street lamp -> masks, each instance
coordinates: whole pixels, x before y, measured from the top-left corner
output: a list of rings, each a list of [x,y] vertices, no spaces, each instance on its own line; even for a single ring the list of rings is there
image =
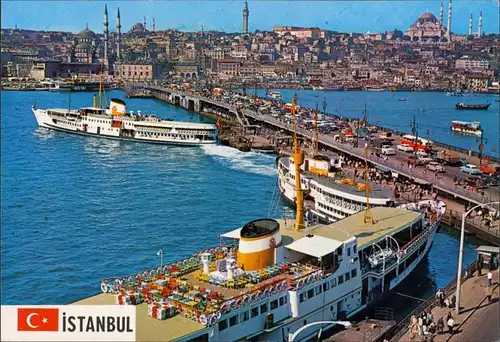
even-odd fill
[[[296,337],[303,331],[307,328],[308,328],[315,325],[330,324],[337,324],[342,325],[346,328],[348,328],[352,326],[352,324],[348,321],[318,321],[320,322],[316,322],[310,323],[300,328],[294,333],[290,333],[288,338],[288,342],[293,342]]]
[[[162,268],[163,264],[163,252],[162,249],[158,250],[157,255],[158,256],[160,256],[160,265]]]
[[[480,204],[475,206],[462,215],[461,229],[460,242],[459,257],[457,274],[456,297],[456,305],[455,310],[457,314],[460,314],[460,293],[461,287],[462,265],[463,257],[464,241],[464,237],[466,217],[473,211],[477,208],[495,204],[500,204],[500,202],[490,202],[488,203]]]

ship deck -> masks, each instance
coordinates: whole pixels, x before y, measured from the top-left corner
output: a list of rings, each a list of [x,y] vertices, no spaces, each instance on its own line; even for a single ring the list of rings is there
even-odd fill
[[[330,177],[319,176],[313,173],[306,171],[302,171],[300,174],[308,178],[316,181],[320,184],[329,188],[352,195],[359,196],[365,198],[365,190],[358,191],[356,186],[344,184],[342,184],[335,182],[344,178],[339,177],[334,178]],[[371,188],[370,194],[370,198],[379,199],[390,199],[393,197],[393,193],[392,189],[386,188],[381,187],[376,184],[372,182],[368,184]],[[286,168],[290,169],[290,160],[286,157],[281,157],[280,160],[286,167]],[[365,179],[356,179],[356,183],[365,183]]]
[[[393,235],[417,221],[421,217],[422,213],[397,208],[377,207],[370,210],[374,218],[375,224],[364,223],[364,217],[365,211],[359,212],[339,221],[326,225],[321,224],[315,225],[299,231],[293,230],[294,221],[290,220],[278,220],[280,224],[280,230],[284,246],[303,237],[308,233],[328,238],[339,241],[345,241],[355,236],[358,242],[358,247],[360,250],[369,245],[378,241],[387,235]]]
[[[205,328],[205,326],[188,318],[186,318],[180,315],[176,315],[166,320],[159,320],[148,316],[148,305],[143,303],[136,306],[136,341],[159,341],[174,340],[197,332]],[[71,305],[115,305],[115,295],[102,293],[73,303]]]

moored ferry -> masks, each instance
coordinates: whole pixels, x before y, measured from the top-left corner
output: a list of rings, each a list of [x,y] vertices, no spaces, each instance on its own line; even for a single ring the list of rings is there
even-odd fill
[[[472,134],[477,136],[481,136],[482,134],[482,129],[479,121],[470,122],[460,121],[452,121],[452,123],[451,127],[452,131],[465,134]]]
[[[83,135],[122,140],[162,144],[185,145],[197,145],[212,144],[216,142],[217,129],[215,125],[211,124],[194,123],[173,121],[158,118],[153,115],[127,113],[125,102],[119,99],[111,99],[109,109],[94,105],[76,110],[62,109],[37,109],[34,105],[32,109],[39,126],[59,131]]]

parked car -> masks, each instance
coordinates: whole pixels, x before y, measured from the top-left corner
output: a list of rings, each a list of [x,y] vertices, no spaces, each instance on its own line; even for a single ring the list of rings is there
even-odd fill
[[[389,146],[385,145],[381,147],[381,153],[385,155],[395,155],[396,153],[395,149]]]
[[[426,167],[428,170],[436,172],[445,172],[445,167],[441,164],[437,162],[433,161],[432,161],[428,163]]]
[[[482,178],[484,183],[488,185],[489,186],[494,187],[498,187],[500,183],[499,180],[500,177],[496,176],[491,176],[487,175],[489,176],[483,176]]]
[[[406,156],[405,155],[404,160],[410,163],[411,164],[417,165],[421,165],[425,164],[420,160],[420,158],[414,155],[409,155],[411,156]]]
[[[480,169],[476,166],[472,164],[466,164],[468,165],[461,166],[460,169],[463,172],[467,173],[471,175],[480,175],[481,173]]]
[[[400,144],[396,146],[397,150],[405,152],[412,152],[415,150],[412,147],[406,144]]]

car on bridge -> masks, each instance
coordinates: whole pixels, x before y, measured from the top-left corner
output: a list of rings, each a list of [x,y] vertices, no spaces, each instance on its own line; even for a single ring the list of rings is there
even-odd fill
[[[463,172],[467,173],[471,175],[479,175],[481,174],[481,170],[476,166],[472,164],[466,164],[468,165],[461,166],[460,169]]]
[[[383,145],[381,148],[381,154],[387,155],[396,155],[396,153],[395,149],[387,145]]]
[[[407,152],[412,152],[414,151],[413,147],[409,146],[411,145],[404,144],[400,144],[398,145],[397,145],[396,149],[400,151]]]
[[[414,155],[404,156],[404,160],[410,163],[410,164],[417,165],[424,165],[425,163],[417,156]]]
[[[432,161],[428,163],[426,167],[429,170],[435,172],[444,172],[446,171],[444,166],[438,162]]]

